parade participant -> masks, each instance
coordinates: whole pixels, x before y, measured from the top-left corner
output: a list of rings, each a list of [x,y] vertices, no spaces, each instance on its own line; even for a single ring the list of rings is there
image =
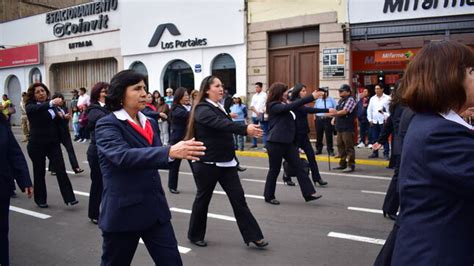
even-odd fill
[[[132,70],[125,70],[118,73],[112,78],[106,99],[106,105],[112,113],[100,119],[96,124],[95,135],[104,188],[99,219],[99,226],[102,231],[103,241],[102,265],[130,265],[141,237],[154,262],[158,265],[182,265],[177,243],[170,220],[171,216],[161,183],[158,169],[168,168],[170,159],[185,159],[198,160],[200,156],[204,155],[202,143],[191,140],[167,147],[162,147],[158,132],[158,126],[155,120],[148,118],[140,112],[146,105],[146,88],[145,83],[146,77]]]
[[[296,116],[293,112],[305,104],[312,102],[323,93],[315,90],[312,94],[301,99],[288,103],[288,87],[285,83],[276,82],[271,85],[269,89],[269,93],[266,105],[266,109],[269,115],[269,132],[267,142],[267,148],[269,160],[269,170],[266,179],[264,194],[265,202],[275,205],[281,204],[275,197],[276,182],[282,165],[283,157],[287,161],[292,169],[296,169],[297,173],[297,178],[303,197],[307,202],[322,198],[316,192],[313,185],[303,169],[303,167],[296,144]]]
[[[223,89],[221,81],[216,76],[208,76],[202,81],[198,98],[198,104],[194,106],[190,117],[186,139],[194,137],[199,141],[203,142],[207,149],[205,154],[199,162],[193,162],[193,172],[197,190],[196,198],[193,204],[188,235],[189,240],[194,244],[203,247],[208,245],[205,239],[208,208],[215,187],[218,182],[229,197],[239,229],[246,244],[252,243],[259,247],[264,247],[268,245],[255,218],[252,214],[246,202],[243,189],[237,171],[237,165],[232,134],[235,133],[244,135],[260,137],[263,132],[257,125],[245,125],[234,123],[219,102],[223,96]]]
[[[105,99],[107,95],[109,84],[105,82],[99,82],[94,85],[91,91],[90,105],[87,110],[88,120],[87,130],[90,132],[91,140],[87,150],[87,159],[90,169],[90,174],[91,182],[88,212],[88,216],[91,222],[95,224],[98,224],[100,206],[103,188],[102,173],[100,168],[97,150],[95,132],[95,128],[98,120],[107,115],[109,111],[105,106]]]
[[[474,265],[474,254],[472,249],[474,238],[474,193],[474,165],[472,161],[474,154],[474,134],[473,127],[465,122],[459,115],[474,104],[474,53],[471,48],[455,41],[436,41],[425,45],[408,65],[401,84],[401,92],[402,102],[417,113],[412,119],[403,143],[399,178],[400,194],[400,213],[398,218],[399,228],[391,265]]]
[[[73,192],[72,186],[66,171],[60,145],[60,140],[59,129],[61,121],[55,110],[63,104],[63,100],[60,97],[53,100],[49,100],[50,93],[46,85],[42,83],[34,83],[27,89],[27,95],[26,110],[30,126],[30,139],[27,146],[28,153],[33,165],[33,170],[35,191],[34,198],[36,204],[41,208],[48,208],[47,195],[45,179],[46,157],[53,163],[53,167],[55,171],[61,194],[66,205],[74,205],[78,203]]]

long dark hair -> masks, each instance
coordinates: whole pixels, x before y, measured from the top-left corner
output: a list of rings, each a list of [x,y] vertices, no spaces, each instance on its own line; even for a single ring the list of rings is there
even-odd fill
[[[294,101],[300,98],[300,93],[304,87],[305,88],[307,87],[304,84],[298,83],[297,83],[294,87],[291,94],[290,101]]]
[[[98,102],[100,98],[100,94],[102,90],[103,89],[107,89],[110,85],[109,83],[105,82],[99,82],[95,84],[91,90],[90,101],[91,104],[98,104]]]
[[[133,70],[123,70],[118,73],[112,78],[106,99],[106,105],[109,110],[113,112],[122,109],[122,102],[125,96],[126,88],[130,86],[134,85],[142,81],[146,82],[146,77],[143,75]]]
[[[26,103],[35,102],[36,100],[34,94],[35,96],[35,88],[38,87],[42,87],[45,91],[47,95],[47,99],[49,99],[50,95],[50,92],[46,85],[42,83],[33,83],[32,86],[31,84],[27,90],[27,94],[26,97],[24,101]]]
[[[272,84],[268,90],[268,96],[266,104],[266,109],[268,113],[269,108],[269,104],[273,102],[281,102],[284,94],[288,89],[288,85],[284,84],[286,83],[278,82],[276,82]]]
[[[200,89],[196,99],[197,99],[197,104],[192,107],[192,109],[188,123],[186,137],[185,135],[185,140],[188,140],[194,137],[194,123],[195,109],[198,104],[205,101],[208,96],[207,92],[209,91],[211,85],[217,77],[212,75],[210,76],[205,77],[201,83]]]
[[[177,88],[174,94],[173,103],[171,108],[171,112],[172,111],[177,108],[180,104],[181,99],[183,98],[186,92],[186,88],[182,87],[178,87],[180,88]]]
[[[389,110],[390,114],[393,114],[395,110],[395,109],[398,105],[402,104],[402,100],[400,90],[400,81],[397,81],[394,87],[394,89],[391,95],[391,98],[389,106]]]

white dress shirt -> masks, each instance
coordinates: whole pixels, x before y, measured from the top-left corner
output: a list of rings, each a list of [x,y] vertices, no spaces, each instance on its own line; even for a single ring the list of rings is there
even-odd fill
[[[82,94],[84,95],[79,96],[77,103],[77,106],[85,105],[88,106],[90,105],[90,96],[86,94]]]
[[[381,98],[376,95],[370,98],[367,110],[367,117],[368,121],[373,123],[374,124],[384,124],[384,122],[388,117],[390,115],[389,110],[389,106],[391,98],[391,97],[385,94],[382,94]],[[383,113],[379,112],[383,110]]]
[[[452,110],[448,111],[450,112],[444,113],[440,113],[440,115],[441,115],[446,119],[459,124],[466,127],[471,130],[474,130],[473,126],[472,126],[469,124],[460,116],[455,112]]]
[[[253,95],[251,102],[250,108],[253,107],[255,108],[258,113],[262,113],[264,112],[267,99],[267,95],[265,92],[261,91],[260,93],[257,93]],[[252,112],[252,117],[257,117],[257,114],[254,112]]]

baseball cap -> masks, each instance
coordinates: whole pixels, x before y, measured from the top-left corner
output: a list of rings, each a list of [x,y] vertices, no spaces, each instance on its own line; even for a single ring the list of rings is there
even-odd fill
[[[340,86],[339,90],[340,92],[344,91],[351,92],[351,88],[348,84],[344,84]]]

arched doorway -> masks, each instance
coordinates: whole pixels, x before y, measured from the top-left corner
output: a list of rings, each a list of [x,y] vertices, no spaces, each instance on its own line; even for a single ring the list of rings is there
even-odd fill
[[[228,90],[230,95],[234,95],[236,92],[236,68],[235,61],[230,54],[223,53],[215,57],[212,63],[212,74],[220,79],[224,86],[224,89]]]
[[[145,84],[146,83],[148,86],[148,72],[146,67],[143,63],[139,61],[135,61],[135,62],[131,64],[129,69],[133,70],[145,76],[146,78]]]
[[[194,89],[194,76],[192,68],[185,61],[181,60],[175,60],[170,62],[166,68],[165,73],[163,77],[163,90],[166,90],[166,88],[171,88],[175,90],[179,87],[185,87],[189,91]]]
[[[8,78],[7,77],[6,86],[6,93],[14,106],[15,106],[16,112],[11,116],[10,123],[13,125],[20,125],[21,121],[21,112],[20,108],[21,94],[21,87],[19,79],[15,76],[13,75]]]
[[[29,83],[30,85],[34,83],[41,82],[42,82],[42,75],[39,69],[35,67],[36,68],[31,69],[29,75]]]

